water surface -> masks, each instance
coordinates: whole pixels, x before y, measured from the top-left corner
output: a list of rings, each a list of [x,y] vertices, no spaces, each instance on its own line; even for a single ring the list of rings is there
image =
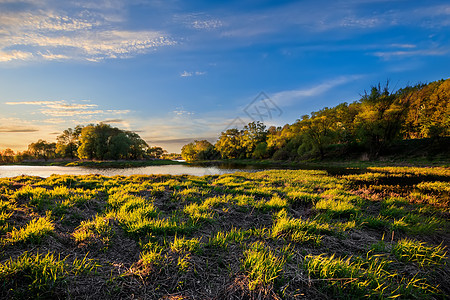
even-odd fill
[[[127,168],[103,168],[81,167],[46,166],[8,165],[4,166],[0,166],[0,178],[9,177],[13,177],[23,175],[31,176],[48,177],[53,174],[64,175],[78,175],[97,174],[107,176],[124,175],[122,176],[139,175],[164,174],[175,175],[184,175],[182,174],[199,176],[210,175],[218,175],[242,171],[251,172],[261,171],[263,169],[247,168],[225,168],[222,166],[202,166],[172,165],[150,166]]]

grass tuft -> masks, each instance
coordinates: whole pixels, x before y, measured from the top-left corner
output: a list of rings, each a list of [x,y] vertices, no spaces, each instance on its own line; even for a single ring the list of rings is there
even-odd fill
[[[7,234],[5,241],[6,244],[26,243],[28,242],[37,243],[41,242],[42,238],[52,233],[55,229],[54,224],[50,219],[50,213],[46,217],[42,217],[36,218],[32,220],[24,227],[19,229],[15,228]]]
[[[279,257],[274,254],[274,252],[267,247],[261,242],[253,242],[244,253],[243,267],[248,273],[249,279],[249,289],[253,290],[260,286],[266,287],[272,285],[276,279],[283,275],[282,274],[283,267],[286,261],[285,257]]]
[[[392,248],[392,252],[399,260],[408,262],[409,261],[417,262],[420,266],[439,265],[445,262],[447,258],[446,257],[447,252],[445,250],[445,246],[427,246],[425,242],[422,242],[406,238],[398,241]]]

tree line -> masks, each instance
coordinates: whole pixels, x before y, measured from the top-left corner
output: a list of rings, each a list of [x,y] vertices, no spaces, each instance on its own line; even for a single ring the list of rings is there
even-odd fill
[[[239,159],[252,158],[256,159],[271,158],[277,160],[292,160],[314,158],[325,158],[329,153],[358,151],[367,153],[370,159],[375,159],[390,146],[398,140],[407,139],[420,139],[429,138],[435,140],[450,136],[450,79],[437,81],[427,84],[419,84],[402,88],[396,91],[391,91],[388,81],[384,86],[380,84],[372,87],[369,92],[364,92],[360,99],[349,104],[345,102],[331,108],[326,107],[309,115],[302,116],[292,124],[287,124],[282,127],[266,127],[263,123],[256,121],[250,123],[241,130],[232,128],[222,132],[214,145],[205,140],[195,141],[182,147],[182,156],[186,161],[217,159]]]
[[[74,128],[69,128],[65,130],[57,138],[57,142],[48,142],[41,139],[28,145],[28,150],[21,152],[15,152],[9,148],[0,152],[0,161],[4,163],[16,162],[29,159],[41,159],[45,160],[58,158],[69,159],[108,160],[118,160],[120,159],[133,160],[155,158],[159,158],[167,152],[160,147],[150,147],[136,132],[122,130],[103,123],[97,125],[92,124],[85,126],[79,125]]]

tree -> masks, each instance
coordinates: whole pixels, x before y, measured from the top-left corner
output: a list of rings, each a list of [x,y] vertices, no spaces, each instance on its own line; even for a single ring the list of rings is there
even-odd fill
[[[289,143],[291,141],[296,137],[300,136],[303,132],[303,126],[300,120],[298,120],[292,125],[287,124],[282,127],[283,128],[279,127],[274,130],[272,129],[268,131],[267,140],[268,148],[268,152],[274,155],[280,150],[276,156],[280,159],[286,159],[294,155],[291,153],[287,153],[285,148]],[[296,148],[292,146],[292,142],[289,148]]]
[[[323,159],[325,155],[325,148],[333,142],[336,135],[333,126],[337,123],[333,115],[333,109],[325,108],[317,112],[313,112],[310,119],[305,117],[302,121],[304,127],[305,137],[301,143],[310,143],[312,152],[317,152],[320,154],[320,158]]]
[[[257,144],[252,154],[252,157],[258,159],[268,158],[267,144],[266,142],[261,142]]]
[[[79,140],[80,145],[77,152],[80,159],[96,159],[100,160],[109,159],[142,159],[148,156],[149,145],[136,133],[129,131],[124,131],[106,124],[101,123],[96,125],[89,125],[81,129]],[[162,154],[158,154],[159,157]]]
[[[56,153],[56,143],[49,143],[45,140],[39,139],[37,142],[29,144],[28,147],[28,152],[36,158],[42,158],[46,160],[50,158],[55,157]]]
[[[57,137],[56,152],[59,155],[64,158],[70,157],[69,158],[73,159],[77,156],[77,152],[79,145],[79,137],[81,133],[81,126],[77,126],[75,129],[69,128],[63,131],[61,135]]]
[[[356,143],[356,136],[355,119],[359,112],[360,108],[360,103],[356,102],[349,104],[345,102],[340,104],[333,108],[333,114],[335,119],[335,123],[333,126],[336,134],[337,142],[344,145],[348,146],[352,145]]]
[[[196,156],[197,152],[196,151],[195,145],[194,143],[190,143],[185,145],[184,145],[181,150],[181,155],[184,160],[189,162],[192,161],[196,160]]]
[[[412,105],[415,109],[409,110],[412,112],[416,112],[415,119],[417,135],[423,138],[438,138],[450,135],[450,80],[449,80],[435,82],[424,88],[426,95],[421,97],[413,97],[416,98]],[[409,118],[413,113],[408,113]]]
[[[126,159],[128,155],[130,149],[131,143],[131,141],[125,133],[121,132],[121,133],[109,137],[108,142],[108,151],[106,157],[110,159]]]
[[[158,159],[162,157],[167,151],[160,147],[153,146],[155,147],[148,148],[147,151],[147,155],[152,158],[158,158]]]
[[[130,144],[128,154],[130,159],[143,159],[148,153],[152,153],[151,157],[158,158],[166,151],[159,147],[152,147],[153,151],[147,151],[151,148],[149,146],[137,133],[129,131],[126,131],[126,134],[130,142]]]
[[[220,154],[223,159],[232,159],[239,158],[245,155],[245,148],[243,152],[243,147],[241,143],[241,137],[243,132],[237,129],[233,128],[234,129],[229,129],[222,133],[215,145],[215,148]]]
[[[216,159],[218,157],[218,153],[210,142],[206,140],[196,140],[192,143],[186,144],[182,148],[181,154],[183,159],[187,161],[206,160]]]
[[[267,135],[267,131],[265,130],[266,126],[262,122],[256,121],[257,122],[252,122],[245,126],[241,134],[240,139],[241,139],[240,143],[242,148],[245,152],[245,156],[248,158],[252,157],[254,151],[257,145],[257,144],[266,142]]]
[[[407,101],[402,102],[398,94],[390,92],[387,82],[382,89],[380,84],[373,87],[370,94],[365,93],[361,100],[361,104],[360,111],[356,117],[355,120],[357,126],[358,136],[361,141],[369,149],[369,158],[373,159],[377,158],[382,150],[393,142],[400,132],[401,128],[408,105]]]
[[[97,158],[96,155],[96,144],[97,134],[93,125],[89,125],[82,128],[79,140],[80,141],[80,145],[77,151],[79,159],[92,159]]]
[[[1,152],[2,161],[7,162],[5,163],[10,163],[14,161],[14,156],[15,154],[13,150],[9,148],[6,148],[3,152],[2,154]]]
[[[96,137],[94,141],[95,149],[95,155],[96,159],[103,160],[107,158],[112,159],[120,159],[114,156],[109,153],[111,144],[111,137],[119,134],[120,132],[119,128],[114,128],[109,125],[104,123],[96,124],[94,128]]]

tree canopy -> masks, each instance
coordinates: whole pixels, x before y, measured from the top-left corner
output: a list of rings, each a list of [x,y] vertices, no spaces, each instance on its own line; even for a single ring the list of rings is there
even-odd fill
[[[69,128],[65,130],[57,138],[57,143],[52,143],[41,139],[29,145],[28,150],[21,153],[14,153],[10,148],[2,152],[0,156],[2,162],[12,162],[30,158],[47,160],[48,159],[58,158],[98,160],[114,160],[123,159],[132,160],[154,158],[159,158],[167,152],[160,147],[150,147],[136,132],[122,130],[104,123],[96,124],[92,124],[85,126],[79,125],[74,128]]]
[[[383,86],[381,84],[371,87],[370,92],[365,92],[359,100],[349,104],[345,102],[331,108],[326,107],[309,115],[303,116],[294,123],[279,127],[272,126],[267,129],[262,122],[250,122],[242,131],[232,127],[221,133],[213,147],[223,159],[252,158],[269,158],[287,160],[315,157],[325,158],[330,149],[347,149],[357,148],[366,152],[371,159],[375,159],[388,147],[397,140],[404,139],[419,139],[426,138],[437,139],[450,136],[450,79],[424,84],[419,84],[392,91],[388,82]],[[189,160],[208,159],[198,157],[197,142],[183,146],[184,157]]]

